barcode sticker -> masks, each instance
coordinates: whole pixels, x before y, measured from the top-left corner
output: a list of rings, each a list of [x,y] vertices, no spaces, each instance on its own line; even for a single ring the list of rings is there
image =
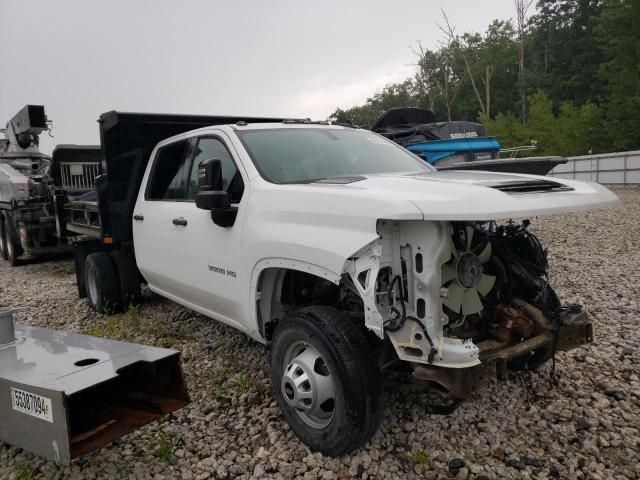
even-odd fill
[[[11,397],[13,409],[19,412],[33,416],[47,421],[53,423],[53,416],[51,400],[48,398],[25,391],[13,388],[11,388]]]

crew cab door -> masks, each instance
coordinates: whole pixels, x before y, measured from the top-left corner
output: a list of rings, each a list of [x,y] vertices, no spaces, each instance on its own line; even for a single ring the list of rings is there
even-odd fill
[[[140,193],[134,214],[134,238],[137,262],[151,289],[188,307],[244,330],[242,323],[242,283],[247,281],[241,265],[241,235],[246,199],[244,193],[246,174],[237,162],[235,152],[224,132],[215,131],[206,135],[183,140],[184,144],[172,144],[160,147],[149,172],[146,191]],[[199,162],[212,158],[221,160],[224,186],[230,194],[231,203],[239,207],[235,223],[230,227],[219,227],[211,220],[211,212],[196,208],[195,197],[198,187],[197,173]],[[144,219],[137,221],[135,215]]]

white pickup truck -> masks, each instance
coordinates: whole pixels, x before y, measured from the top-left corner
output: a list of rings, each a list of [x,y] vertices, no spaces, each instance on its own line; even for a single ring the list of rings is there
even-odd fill
[[[220,117],[160,116],[111,112],[101,115],[102,158],[94,195],[66,198],[59,222],[75,242],[78,289],[98,312],[109,312],[139,301],[140,283],[146,283],[151,291],[240,330],[257,341],[271,345],[271,381],[283,415],[295,433],[314,450],[337,456],[363,445],[377,430],[383,414],[383,382],[400,382],[414,386],[433,386],[454,399],[463,398],[508,369],[535,368],[554,356],[555,350],[567,350],[592,341],[591,322],[579,306],[563,307],[548,282],[546,252],[528,228],[528,220],[517,223],[511,219],[611,206],[619,199],[602,185],[542,177],[482,172],[438,172],[405,149],[370,131],[306,121]]]

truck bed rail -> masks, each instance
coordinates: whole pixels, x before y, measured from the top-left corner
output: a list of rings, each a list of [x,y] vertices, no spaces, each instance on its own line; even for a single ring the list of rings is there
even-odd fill
[[[97,176],[99,167],[98,162],[61,162],[60,167],[61,185],[63,189],[75,190],[76,189],[91,189],[95,188],[95,179]]]

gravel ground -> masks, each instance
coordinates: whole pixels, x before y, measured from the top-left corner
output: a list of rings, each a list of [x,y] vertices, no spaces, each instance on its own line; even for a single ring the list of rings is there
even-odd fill
[[[306,479],[383,478],[455,478],[462,479],[543,478],[640,479],[640,189],[617,190],[624,203],[616,209],[534,219],[532,227],[550,251],[552,283],[564,301],[584,304],[595,321],[595,343],[587,347],[558,355],[559,387],[549,388],[548,366],[532,375],[534,388],[543,398],[533,400],[518,375],[467,401],[450,416],[426,415],[424,396],[386,392],[383,426],[368,445],[350,455],[334,459],[310,452],[290,431],[278,411],[268,380],[267,349],[230,328],[207,319],[170,302],[148,294],[146,305],[113,318],[94,314],[76,294],[72,260],[64,258],[13,269],[0,263],[0,305],[29,305],[32,311],[19,315],[19,322],[180,349],[192,404],[164,420],[145,427],[77,461],[70,467],[62,467],[0,442],[0,479],[28,479],[32,478],[113,479],[302,478]],[[448,470],[452,459],[459,469],[454,476]]]

